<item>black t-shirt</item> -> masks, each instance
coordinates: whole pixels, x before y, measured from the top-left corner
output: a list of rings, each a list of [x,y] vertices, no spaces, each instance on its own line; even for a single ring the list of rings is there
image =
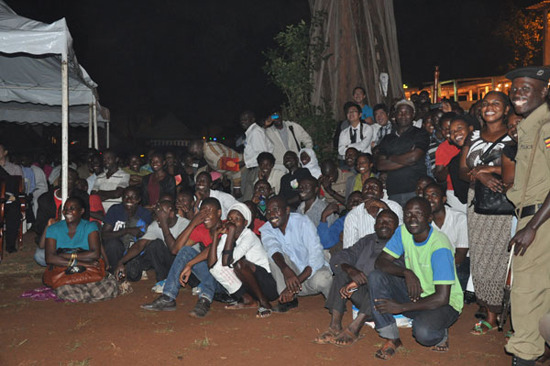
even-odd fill
[[[280,191],[279,194],[284,197],[287,201],[292,198],[298,196],[298,182],[302,179],[311,176],[310,171],[306,168],[299,168],[293,173],[288,173],[281,177]],[[290,205],[293,210],[296,209],[300,202],[295,203],[297,204]]]
[[[399,137],[395,131],[384,137],[379,145],[379,153],[386,156],[401,155],[410,151],[417,147],[425,152],[429,149],[430,139],[429,134],[423,129],[412,126]],[[414,165],[387,172],[386,188],[389,195],[412,192],[416,190],[416,183],[419,178],[426,175],[427,170],[425,157],[421,157]]]

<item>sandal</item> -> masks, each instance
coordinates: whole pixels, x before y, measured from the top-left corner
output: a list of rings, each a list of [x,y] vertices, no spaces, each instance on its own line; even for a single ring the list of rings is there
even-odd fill
[[[321,334],[316,338],[313,341],[314,343],[323,345],[326,344],[331,344],[337,336],[338,334],[333,329],[329,328],[329,329]]]
[[[486,334],[491,331],[493,331],[498,328],[497,327],[492,325],[486,321],[482,320],[475,324],[473,329],[470,333],[474,335],[482,335]],[[485,327],[486,329],[482,328]]]
[[[392,358],[394,356],[397,349],[402,346],[402,342],[398,339],[393,340],[389,339],[391,340],[387,340],[385,344],[380,349],[376,351],[375,356],[377,358],[383,360],[388,360]]]
[[[352,345],[360,339],[362,338],[361,335],[356,335],[348,329],[346,328],[336,337],[333,340],[332,344],[338,347],[347,347]]]
[[[448,339],[444,341],[443,342],[432,347],[431,346],[431,350],[435,352],[444,353],[449,351],[449,344]]]
[[[269,309],[262,306],[260,306],[257,311],[256,316],[258,318],[266,318],[270,316],[271,316],[272,312],[273,312],[272,309]]]

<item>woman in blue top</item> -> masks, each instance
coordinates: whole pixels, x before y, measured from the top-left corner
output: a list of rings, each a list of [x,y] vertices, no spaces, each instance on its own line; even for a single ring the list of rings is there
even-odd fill
[[[60,221],[48,227],[46,233],[45,254],[45,258],[48,265],[52,265],[66,267],[75,259],[81,265],[86,267],[93,266],[97,266],[100,255],[100,242],[98,228],[96,223],[82,219],[85,209],[85,204],[80,197],[71,197],[67,199],[63,208],[63,213],[65,220]]]

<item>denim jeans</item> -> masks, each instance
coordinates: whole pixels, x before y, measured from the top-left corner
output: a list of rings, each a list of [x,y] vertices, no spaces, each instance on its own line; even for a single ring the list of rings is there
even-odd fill
[[[34,258],[37,264],[44,267],[47,265],[45,259],[45,249],[37,248],[34,255]]]
[[[391,339],[399,339],[399,332],[394,319],[393,314],[383,314],[375,310],[375,304],[374,299],[392,299],[397,302],[402,303],[406,303],[410,302],[406,285],[404,278],[394,276],[378,270],[369,273],[368,279],[373,317],[376,325],[376,329],[382,338]],[[433,346],[445,340],[448,334],[448,328],[458,319],[459,313],[448,304],[435,309],[418,311],[406,312],[403,315],[413,319],[413,335],[419,343],[425,346]]]
[[[167,276],[163,291],[163,294],[173,299],[176,299],[180,288],[179,278],[182,271],[189,261],[196,257],[199,253],[195,248],[191,247],[185,246],[177,254]],[[192,268],[192,272],[200,282],[199,286],[201,290],[200,297],[203,297],[212,302],[215,292],[223,290],[219,284],[210,273],[206,260],[195,264]]]

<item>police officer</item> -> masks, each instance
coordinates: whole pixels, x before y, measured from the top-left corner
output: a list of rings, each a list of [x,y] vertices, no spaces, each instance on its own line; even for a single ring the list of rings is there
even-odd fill
[[[550,69],[542,67],[527,67],[511,71],[505,76],[512,81],[510,97],[516,113],[524,117],[518,126],[518,146],[514,184],[507,194],[509,199],[518,207],[522,204],[523,208],[518,220],[518,230],[510,242],[510,248],[514,245],[515,256],[513,260],[513,280],[511,296],[511,308],[515,332],[505,349],[513,355],[512,365],[535,365],[535,361],[544,351],[544,341],[538,330],[539,319],[550,310],[550,149],[550,109],[548,105],[548,82],[550,78]],[[533,159],[529,178],[527,175],[531,159]]]

